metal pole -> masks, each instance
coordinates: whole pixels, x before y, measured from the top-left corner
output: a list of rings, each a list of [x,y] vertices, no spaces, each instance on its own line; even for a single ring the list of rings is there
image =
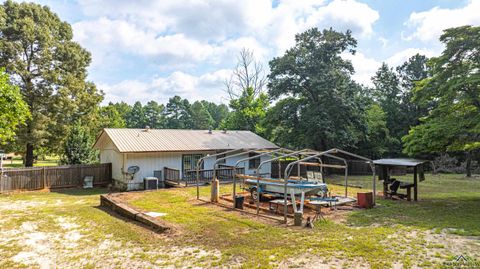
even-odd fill
[[[375,165],[371,162],[370,161],[371,168],[372,166],[373,182],[373,198],[372,196],[373,201],[373,205],[377,204],[376,203],[376,174]]]
[[[298,160],[287,165],[287,168],[285,169],[284,176],[284,220],[286,225],[287,223],[287,219],[288,209],[287,204],[288,206],[287,196],[287,192],[288,180],[290,172],[290,170],[289,169],[287,174],[287,169],[290,168],[293,163],[298,163],[298,167],[300,165],[300,161],[298,157],[297,159]],[[314,157],[317,155],[315,155],[303,159],[301,160],[316,158],[314,159],[319,159],[318,157]],[[293,203],[293,199],[292,202],[292,207],[294,206]]]
[[[257,168],[256,175],[257,173],[257,190],[256,207],[256,214],[259,215],[260,198],[260,186],[259,182],[260,178],[260,169]]]
[[[301,171],[300,164],[298,164],[297,167],[297,175],[300,181],[301,177]]]
[[[223,152],[205,156],[199,159],[197,162],[196,168],[197,172],[196,179],[196,183],[197,199],[199,199],[199,173],[200,165],[203,163],[204,159],[213,157],[226,154],[232,153],[244,149],[232,149],[234,150],[230,150]]]
[[[287,220],[288,209],[287,204],[288,206],[287,195],[287,189],[288,179],[285,173],[284,176],[284,221],[286,225],[288,225]],[[293,199],[292,201],[292,208],[293,206]]]
[[[237,169],[239,164],[248,160],[258,158],[265,155],[270,154],[276,153],[282,151],[287,151],[287,149],[283,148],[278,148],[278,149],[271,151],[266,152],[255,156],[244,158],[237,161],[234,167],[235,171],[234,170],[233,189],[233,198],[235,198],[236,192],[236,169]],[[233,206],[235,206],[235,201],[233,201]],[[257,172],[257,178],[260,172]],[[257,189],[258,191],[258,186]]]
[[[262,149],[249,149],[251,150],[243,151],[242,149],[242,152],[231,155],[216,159],[216,160],[213,165],[213,177],[212,184],[216,176],[217,166],[219,161],[225,160],[229,158],[243,155],[249,153],[257,151]],[[235,187],[234,185],[233,198],[232,196],[233,202],[234,204],[235,202]],[[234,178],[234,183],[235,181],[235,176]],[[236,177],[236,174],[235,175]]]
[[[199,167],[197,164],[196,171],[196,187],[197,197],[197,201],[199,198]]]
[[[348,196],[348,165],[346,161],[346,160],[344,161],[345,167],[344,171],[345,169],[345,198],[349,197]]]
[[[270,163],[275,160],[278,160],[285,157],[289,157],[291,156],[298,155],[307,151],[313,151],[309,149],[303,149],[298,151],[297,151],[286,154],[284,154],[278,157],[270,159],[271,160],[266,160],[260,163],[258,167],[259,170],[265,163]],[[257,205],[257,211],[259,211],[259,205]],[[285,202],[284,206],[286,207],[286,200],[285,198]],[[286,214],[285,217],[286,218]],[[286,219],[284,220],[286,221]]]

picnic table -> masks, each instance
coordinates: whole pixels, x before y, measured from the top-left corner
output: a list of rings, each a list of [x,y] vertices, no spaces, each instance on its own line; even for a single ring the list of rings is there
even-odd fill
[[[321,211],[321,207],[329,205],[331,208],[332,206],[332,202],[334,207],[336,206],[336,202],[338,202],[338,200],[337,198],[329,197],[327,198],[316,198],[315,200],[311,200],[309,203],[310,205],[314,205],[315,207],[315,215],[313,219],[313,221],[314,221],[320,218],[325,221],[325,219]]]

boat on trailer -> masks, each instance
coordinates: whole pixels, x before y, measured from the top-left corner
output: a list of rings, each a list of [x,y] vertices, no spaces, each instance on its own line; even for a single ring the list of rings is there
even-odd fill
[[[285,192],[285,183],[283,179],[273,179],[259,178],[261,179],[246,178],[244,182],[246,189],[251,192],[254,197],[257,193],[264,194],[271,194],[284,196]],[[289,179],[287,183],[287,195],[295,194],[293,195],[299,195],[305,193],[306,196],[319,194],[323,196],[327,194],[328,190],[327,184],[315,181],[301,180],[293,180]],[[260,188],[261,189],[257,190],[257,182]]]

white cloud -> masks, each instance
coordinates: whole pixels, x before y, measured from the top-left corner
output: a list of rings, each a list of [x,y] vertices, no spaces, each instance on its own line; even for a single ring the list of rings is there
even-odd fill
[[[92,51],[96,51],[100,49],[100,51],[107,52],[113,50],[122,50],[126,52],[146,56],[157,56],[167,61],[172,58],[179,60],[186,59],[196,61],[203,60],[212,53],[213,49],[209,44],[204,44],[196,40],[188,38],[184,34],[179,33],[168,35],[159,35],[154,32],[136,27],[135,25],[123,20],[112,20],[105,18],[101,18],[93,21],[84,21],[76,23],[72,26],[75,32],[75,39]]]
[[[73,24],[75,40],[92,52],[93,58],[92,73],[106,75],[114,75],[113,69],[126,66],[136,74],[125,78],[106,78],[102,81],[120,81],[106,84],[96,81],[106,93],[106,101],[164,99],[178,93],[192,99],[209,97],[219,102],[224,94],[221,89],[226,68],[234,68],[239,50],[244,47],[251,49],[259,61],[265,64],[273,57],[282,54],[295,43],[294,35],[312,27],[321,29],[331,27],[342,32],[350,28],[355,36],[368,38],[373,35],[373,25],[379,18],[379,13],[365,4],[355,0],[302,0],[281,0],[276,3],[270,0],[220,0],[216,1],[202,0],[163,0],[159,1],[143,0],[134,1],[120,0],[78,0],[78,6],[84,17]],[[162,71],[163,76],[140,82],[137,70],[148,67],[148,74],[141,74],[143,78]],[[366,77],[368,72],[363,64],[358,64],[356,76],[363,82],[367,81]],[[212,72],[204,75],[194,76],[190,73],[201,73]],[[366,59],[371,63],[372,59]]]
[[[373,34],[372,25],[379,17],[378,13],[367,5],[353,0],[335,0],[326,5],[323,0],[317,1],[282,1],[274,8],[270,0],[247,0],[243,1],[227,0],[213,2],[205,0],[183,2],[170,0],[156,1],[117,1],[81,0],[80,4],[85,14],[96,19],[77,22],[74,26],[76,39],[82,43],[95,42],[88,47],[98,50],[97,46],[114,44],[128,51],[146,55],[174,56],[176,60],[189,60],[196,61],[219,56],[212,54],[215,46],[218,52],[226,50],[223,46],[228,46],[235,42],[244,46],[262,50],[273,45],[276,50],[272,55],[277,55],[294,44],[294,35],[311,27],[327,28],[333,27],[339,30],[351,29],[355,33],[361,35]],[[95,41],[98,37],[100,44]]]
[[[166,103],[171,96],[178,95],[191,101],[200,100],[206,100],[213,101],[218,103],[222,102],[226,102],[223,92],[219,91],[223,86],[224,81],[230,76],[231,70],[222,69],[211,73],[207,73],[199,76],[195,76],[179,71],[174,72],[168,76],[164,77],[153,78],[149,81],[129,80],[125,80],[115,84],[100,84],[97,86],[105,92],[105,103],[112,102],[117,102],[124,101],[131,104],[137,101],[144,103],[153,100],[159,102]]]
[[[356,33],[363,35],[369,35],[373,34],[373,25],[379,18],[379,13],[368,6],[367,4],[358,2],[354,0],[335,0],[326,6],[319,9],[307,19],[307,24],[331,26],[338,30],[342,30],[344,31],[349,29]],[[312,23],[308,23],[311,19]]]
[[[342,55],[342,57],[351,61],[353,66],[355,70],[355,74],[352,77],[355,81],[361,84],[368,86],[372,86],[371,78],[379,68],[382,63],[372,58],[368,58],[363,53],[358,52],[354,55],[350,54],[346,54]]]
[[[418,53],[419,54],[424,55],[428,57],[436,56],[440,53],[439,52],[434,50],[423,48],[424,49],[412,48],[407,48],[402,50],[387,58],[385,61],[390,67],[396,67],[403,64],[405,62],[411,57]]]
[[[323,1],[293,1],[281,1],[278,6],[272,10],[271,19],[269,23],[260,36],[265,36],[270,43],[272,40],[277,48],[276,55],[280,54],[295,44],[294,35],[309,28],[316,27],[320,29],[333,27],[336,30],[345,31],[349,29],[356,35],[363,36],[368,36],[373,34],[373,25],[379,18],[379,13],[371,8],[366,4],[353,0],[335,0],[326,5]]]
[[[466,25],[475,25],[480,24],[480,0],[471,0],[465,7],[453,9],[444,9],[436,7],[430,10],[422,12],[413,12],[406,23],[405,23],[407,27],[414,28],[413,33],[404,35],[404,38],[408,40],[414,39],[418,39],[425,42],[436,40],[439,38],[443,30],[448,28]]]

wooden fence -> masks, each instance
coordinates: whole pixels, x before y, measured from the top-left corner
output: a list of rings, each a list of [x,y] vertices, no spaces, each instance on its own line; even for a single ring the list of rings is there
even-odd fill
[[[23,191],[46,189],[64,188],[71,187],[78,187],[83,185],[83,181],[86,176],[93,176],[93,185],[96,186],[108,184],[112,182],[112,172],[111,163],[105,164],[77,165],[42,167],[20,168],[8,168],[4,169],[3,175],[0,179],[0,192]]]

